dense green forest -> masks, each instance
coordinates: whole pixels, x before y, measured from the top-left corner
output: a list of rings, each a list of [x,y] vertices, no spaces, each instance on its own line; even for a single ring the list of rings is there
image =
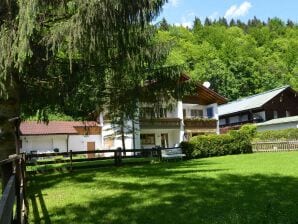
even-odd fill
[[[291,85],[293,88],[298,89],[298,25],[289,20],[285,22],[277,18],[269,19],[265,23],[254,17],[246,23],[239,21],[232,20],[228,22],[224,17],[214,21],[207,19],[202,23],[197,17],[192,28],[186,28],[181,26],[169,25],[164,18],[159,24],[159,32],[157,38],[161,43],[170,44],[172,47],[167,60],[167,65],[184,65],[187,73],[194,79],[201,81],[209,81],[211,84],[211,88],[231,100],[258,93],[283,85]]]

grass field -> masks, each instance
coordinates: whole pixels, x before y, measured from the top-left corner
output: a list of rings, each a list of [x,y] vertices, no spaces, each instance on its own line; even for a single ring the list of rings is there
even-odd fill
[[[290,152],[286,153],[265,153],[219,157],[179,162],[175,162],[118,167],[108,167],[97,169],[76,171],[72,173],[43,174],[32,177],[29,183],[30,223],[78,223],[157,224],[176,223],[197,224],[250,223],[254,224],[263,223],[293,223],[298,223],[298,152]]]

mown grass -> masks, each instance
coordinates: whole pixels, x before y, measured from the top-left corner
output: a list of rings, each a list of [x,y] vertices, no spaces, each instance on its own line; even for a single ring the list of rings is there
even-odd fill
[[[118,167],[110,167],[61,173],[36,175],[30,178],[29,187],[30,223],[96,223],[139,224],[144,223],[154,224],[171,223],[175,224],[182,223],[192,224],[235,223],[298,223],[298,152],[291,152],[287,153],[265,153],[219,157],[177,162]]]

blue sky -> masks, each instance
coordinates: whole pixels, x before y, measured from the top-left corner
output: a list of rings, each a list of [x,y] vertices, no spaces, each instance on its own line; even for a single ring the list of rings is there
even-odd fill
[[[203,22],[207,16],[212,19],[220,17],[239,19],[245,21],[256,16],[256,17],[266,21],[268,17],[278,17],[286,21],[288,18],[298,23],[298,0],[168,0],[169,2],[163,7],[163,11],[156,21],[160,21],[162,17],[165,17],[170,24],[180,24],[184,26],[190,26],[194,20],[195,16],[199,17]]]

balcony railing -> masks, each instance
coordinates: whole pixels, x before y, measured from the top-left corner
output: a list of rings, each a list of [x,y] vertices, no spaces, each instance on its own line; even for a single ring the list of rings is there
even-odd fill
[[[249,120],[245,121],[237,122],[226,124],[221,124],[219,125],[221,129],[222,128],[229,127],[240,126],[245,124],[256,123],[264,122],[264,120],[259,118],[260,119]]]
[[[216,119],[200,118],[185,118],[184,121],[185,128],[205,129],[216,129],[217,127],[217,121]]]
[[[180,127],[180,122],[182,121],[178,118],[154,118],[150,119],[140,119],[140,127],[141,129],[144,128],[150,129],[151,128],[171,129],[173,128],[175,129]]]

